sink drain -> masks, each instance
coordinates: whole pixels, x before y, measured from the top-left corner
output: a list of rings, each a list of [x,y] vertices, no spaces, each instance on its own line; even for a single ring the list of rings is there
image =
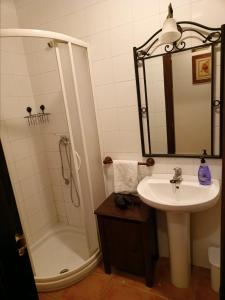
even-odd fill
[[[61,274],[65,273],[69,271],[69,269],[65,268],[66,269],[63,269],[58,273]]]

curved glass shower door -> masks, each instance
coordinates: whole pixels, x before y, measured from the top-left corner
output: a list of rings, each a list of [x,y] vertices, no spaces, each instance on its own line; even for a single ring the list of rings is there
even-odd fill
[[[79,164],[81,162],[77,177],[79,179],[82,208],[85,212],[85,227],[89,248],[90,254],[94,253],[98,247],[97,233],[95,219],[93,212],[94,210],[93,203],[99,204],[104,200],[105,194],[103,183],[102,167],[100,153],[94,103],[93,98],[90,72],[89,67],[87,49],[76,45],[59,43],[56,49],[61,79],[63,86],[67,117],[69,121],[71,137],[74,147],[74,155],[77,156],[76,151],[79,153],[80,161],[76,162]]]
[[[79,87],[76,80],[74,55],[75,47],[80,51],[83,47],[75,46],[70,43],[56,43],[48,38],[14,37],[3,37],[1,45],[1,55],[9,64],[1,64],[1,84],[3,88],[1,94],[1,138],[13,187],[33,266],[36,282],[43,289],[53,289],[43,285],[54,280],[54,284],[60,278],[66,278],[66,273],[70,278],[70,282],[75,281],[72,277],[74,271],[87,263],[92,255],[98,251],[98,245],[95,219],[93,213],[93,192],[98,201],[102,201],[104,197],[103,178],[101,172],[101,162],[98,142],[94,141],[96,147],[91,150],[96,158],[98,180],[102,180],[97,193],[93,189],[92,182],[93,164],[86,141],[87,137],[87,131],[82,120],[83,116],[78,97],[84,87]],[[82,78],[87,90],[91,88],[90,78]],[[96,122],[93,118],[94,124],[88,126],[94,127],[97,134]],[[88,66],[88,60],[84,63]]]

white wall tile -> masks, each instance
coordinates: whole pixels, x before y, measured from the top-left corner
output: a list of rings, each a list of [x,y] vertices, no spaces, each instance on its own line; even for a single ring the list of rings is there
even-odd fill
[[[137,111],[136,107],[120,107],[122,108],[118,108],[118,122],[119,130],[126,130],[138,132],[139,128],[139,124]]]
[[[116,108],[112,108],[110,109],[106,109],[102,110],[99,112],[101,124],[101,129],[104,131],[111,131],[119,129],[118,126],[118,121],[117,110]]]
[[[102,31],[102,32],[95,34],[89,37],[89,41],[91,50],[91,56],[93,61],[98,60],[100,60],[111,57],[110,38],[108,32],[109,31]]]
[[[109,9],[110,27],[112,28],[117,26],[120,25],[131,22],[132,20],[132,1],[130,0],[122,0],[124,1],[116,0],[109,0]]]
[[[16,77],[15,75],[7,74],[2,74],[0,79],[1,81],[1,97],[16,97],[18,96],[17,83]]]
[[[34,214],[39,213],[40,209],[40,194],[36,193],[36,194],[31,195],[26,198],[24,198],[24,202],[25,208],[29,216],[32,216]]]
[[[88,35],[89,33],[87,29],[88,27],[88,23],[84,21],[86,16],[84,10],[80,10],[80,11],[73,13],[70,12],[70,14],[50,22],[46,25],[44,27],[48,26],[48,29],[54,31],[62,33],[73,36],[78,38],[82,38]]]
[[[26,139],[19,139],[14,141],[12,145],[13,147],[12,146],[13,157],[14,161],[17,161],[25,158],[32,155],[31,154],[30,139],[28,138],[24,138]]]
[[[28,105],[24,105],[19,97],[2,97],[1,100],[1,109],[0,111],[1,115],[1,119],[10,119],[20,117],[24,117],[26,114],[26,110],[25,110]],[[31,101],[27,101],[28,104]],[[23,99],[24,101],[24,98]]]
[[[130,130],[132,131],[120,131],[119,134],[119,142],[120,152],[134,152],[136,153],[141,151],[140,145],[139,140],[140,142],[140,136],[138,131],[134,131]]]
[[[133,45],[133,28],[132,23],[129,23],[124,25],[111,29],[110,33],[111,41],[111,46],[112,56],[116,56],[121,54],[129,52],[132,49]]]
[[[12,53],[8,53],[3,51],[0,52],[0,57],[1,71],[0,73],[3,74],[13,74],[13,69],[12,71],[13,66],[11,62],[11,58],[13,55]]]
[[[22,180],[28,179],[29,177],[33,175],[34,168],[32,159],[29,157],[28,157],[16,162],[15,163],[16,169],[18,176],[19,179]]]
[[[28,76],[24,75],[16,75],[14,79],[15,81],[15,87],[14,87],[16,95],[19,96],[29,97],[33,96],[31,85],[30,78]]]
[[[17,0],[16,2],[15,0],[15,5],[17,9],[22,7],[26,5],[33,0]]]
[[[26,58],[24,54],[20,54],[14,53],[16,54],[11,54],[10,60],[10,64],[12,64],[12,70],[13,74],[18,75],[24,75],[28,76],[28,71],[27,67]]]
[[[95,89],[95,97],[97,104],[98,109],[103,109],[112,108],[116,107],[117,103],[117,96],[115,92],[115,88],[114,84],[106,84],[108,85],[97,86]]]
[[[154,166],[152,168],[152,173],[155,174],[165,174],[169,171],[168,170],[167,166],[168,160],[167,158],[160,158],[156,157],[154,158],[155,162]]]
[[[61,168],[57,169],[49,169],[50,178],[53,188],[54,186],[58,186],[58,187],[63,185],[64,184],[64,180],[63,180],[61,172]]]
[[[178,8],[178,7],[191,2],[191,0],[172,0],[171,3],[173,8]],[[168,5],[169,5],[168,1],[164,0],[160,0],[159,3],[160,1],[160,12],[164,12],[166,13],[168,9]],[[165,16],[166,18],[166,15]]]
[[[38,195],[39,189],[36,183],[36,177],[34,176],[30,176],[30,178],[24,179],[20,181],[21,190],[22,190],[23,197],[28,203],[30,200],[31,196],[35,196],[37,200],[36,206],[35,207],[38,207],[37,209],[36,210],[39,208],[38,205],[39,201],[37,197],[36,196]],[[26,211],[30,211],[29,209]],[[32,213],[32,210],[31,211]]]
[[[212,3],[210,0],[203,0],[196,2],[192,3],[192,21],[193,21],[204,24],[207,26],[212,27],[220,27],[222,23],[223,25],[224,23],[224,17],[223,13],[217,13],[219,12],[223,12],[225,9],[225,2],[221,0],[216,1]]]
[[[13,185],[19,182],[19,180],[15,165],[14,163],[11,163],[7,161],[7,166],[9,171],[10,177],[10,181],[11,179],[12,185]]]
[[[27,59],[29,70],[29,74],[32,75],[36,75],[52,71],[57,70],[57,64],[56,55],[54,49],[50,48],[49,47],[48,49],[46,44],[46,48],[41,51],[37,52],[34,52],[27,55]]]
[[[135,21],[149,17],[154,15],[159,14],[159,1],[149,0],[133,0],[133,11],[134,19]]]
[[[105,59],[103,60],[94,62],[93,64],[94,80],[96,85],[101,85],[111,83],[113,82],[113,77],[112,64],[112,60],[110,59]]]
[[[3,151],[6,158],[7,163],[11,163],[15,162],[13,160],[13,155],[11,142],[6,139],[6,140],[2,138],[2,134],[1,133],[1,138],[3,141],[2,147],[3,145]]]
[[[119,137],[119,131],[105,131],[107,132],[102,132],[102,138],[103,150],[105,153],[114,152],[122,152],[122,150],[121,146],[119,142],[120,142]]]
[[[158,30],[161,25],[159,21],[159,15],[156,15],[149,18],[135,22],[133,25],[134,29],[134,46],[138,47],[144,43]]]
[[[114,80],[117,82],[122,81],[126,81],[134,79],[134,69],[133,60],[130,58],[132,57],[132,53],[128,53],[119,56],[113,57],[113,70]]]
[[[45,73],[41,73],[40,75],[32,76],[31,83],[32,81],[32,86],[34,95],[37,95],[49,93],[56,93],[61,91],[61,85],[59,77],[58,70],[56,71],[52,71]]]
[[[87,8],[86,7],[85,18],[84,22],[85,21],[87,25],[87,33],[88,35],[92,34],[105,30],[109,28],[108,6],[108,2],[106,1],[100,1],[102,2],[93,5]]]
[[[23,54],[24,52],[24,50],[22,38],[18,37],[9,37],[1,40],[0,47],[1,50],[10,53],[14,53]]]
[[[7,132],[7,138],[12,141],[18,139],[27,137],[31,135],[29,126],[28,125],[25,119],[17,118],[12,118],[14,119],[9,119],[5,121],[5,124]]]
[[[137,107],[136,88],[136,83],[133,79],[132,81],[127,81],[119,82],[115,84],[115,91],[116,97],[114,98],[114,102],[116,98],[116,101],[117,107],[132,106],[136,106],[137,109]],[[136,112],[137,114],[137,110],[136,109]]]

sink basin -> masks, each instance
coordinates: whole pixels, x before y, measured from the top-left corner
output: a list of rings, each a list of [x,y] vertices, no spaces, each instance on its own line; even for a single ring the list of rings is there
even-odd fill
[[[219,198],[220,186],[218,180],[212,180],[212,185],[204,186],[199,184],[197,176],[190,176],[186,175],[182,176],[184,180],[179,184],[173,184],[169,182],[173,175],[169,174],[160,174],[149,177],[145,177],[139,184],[137,188],[138,193],[143,202],[144,202],[148,205],[162,210],[172,211],[195,212],[210,208],[215,205]]]
[[[150,177],[146,177],[138,184],[137,191],[142,201],[148,205],[155,208],[166,211],[170,256],[170,261],[171,281],[176,287],[183,288],[189,287],[191,268],[191,264],[190,217],[190,213],[205,210],[215,205],[219,198],[220,190],[220,185],[218,180],[212,180],[212,184],[208,186],[204,186],[199,184],[197,176],[189,176],[182,175],[183,179],[180,184],[169,183],[173,176],[172,174],[158,174]]]

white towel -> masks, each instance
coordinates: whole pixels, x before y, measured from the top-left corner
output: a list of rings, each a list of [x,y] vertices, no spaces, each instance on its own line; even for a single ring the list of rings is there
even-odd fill
[[[138,164],[137,161],[119,160],[114,160],[113,162],[114,176],[114,192],[117,193],[136,193],[138,181],[138,167],[137,169]]]

